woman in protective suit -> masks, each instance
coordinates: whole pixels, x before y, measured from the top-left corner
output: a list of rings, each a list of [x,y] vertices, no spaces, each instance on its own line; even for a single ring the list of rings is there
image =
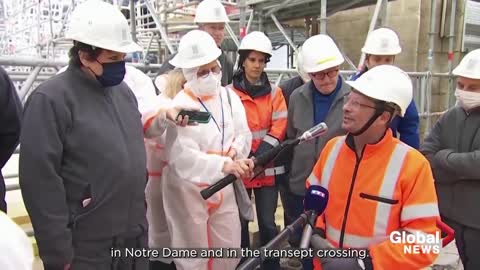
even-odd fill
[[[217,60],[221,53],[210,34],[194,29],[181,38],[177,55],[171,60],[171,64],[182,70],[186,80],[184,88],[174,99],[174,104],[184,107],[192,107],[211,114],[211,118],[208,123],[177,129],[167,129],[166,148],[169,162],[164,171],[165,177],[162,183],[165,212],[169,230],[171,234],[172,248],[240,248],[240,221],[234,186],[230,184],[207,200],[201,198],[200,191],[229,174],[235,174],[238,178],[249,177],[253,174],[253,161],[247,158],[251,147],[251,135],[247,122],[244,108],[238,96],[232,91],[221,86],[221,68]],[[236,258],[221,259],[198,258],[173,258],[178,270],[234,269],[240,260]]]

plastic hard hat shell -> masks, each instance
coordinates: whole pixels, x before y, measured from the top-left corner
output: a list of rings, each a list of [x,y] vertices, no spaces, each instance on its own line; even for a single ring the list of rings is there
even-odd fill
[[[480,49],[477,49],[470,52],[466,55],[464,57],[461,61],[460,64],[451,72],[456,76],[460,76],[472,79],[480,79]]]
[[[242,40],[238,50],[240,51],[243,50],[252,50],[264,53],[270,55],[268,56],[272,56],[272,44],[270,40],[264,33],[257,31],[253,31],[245,36]]]
[[[206,64],[210,63],[218,58],[221,54],[221,50],[217,46],[213,38],[206,32],[199,30],[192,30],[183,36],[180,41],[178,51],[174,58],[169,61],[174,66],[180,68],[190,68],[199,67]]]
[[[401,110],[400,114],[403,117],[407,108],[411,102],[413,97],[413,88],[411,80],[407,73],[395,66],[389,65],[381,65],[373,68],[364,73],[361,77],[354,81],[347,81],[345,82],[362,94],[376,100],[394,103],[399,106]]]
[[[197,7],[195,16],[194,21],[196,23],[225,23],[230,22],[225,9],[220,0],[203,0]]]
[[[69,28],[66,34],[66,38],[87,44],[92,46],[117,52],[126,53],[142,51],[142,47],[135,43],[132,39],[127,19],[124,16],[115,6],[105,2],[97,0],[88,0],[75,8],[71,16]]]
[[[368,36],[365,43],[364,47],[362,48],[362,52],[367,54],[376,55],[396,55],[402,52],[398,36],[393,30],[386,28],[379,28],[372,31]]]
[[[335,43],[332,38],[327,35],[320,34],[311,37],[306,40],[302,46],[303,60],[303,65],[305,72],[309,73],[313,73],[328,69],[340,65],[344,62],[344,58],[342,54]]]

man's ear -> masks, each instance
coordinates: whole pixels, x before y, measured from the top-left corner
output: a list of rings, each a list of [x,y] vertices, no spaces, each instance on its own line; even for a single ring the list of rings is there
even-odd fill
[[[78,50],[78,53],[79,59],[82,65],[86,67],[90,67],[91,63],[92,62],[88,60],[88,54],[85,52],[80,50],[79,52]]]
[[[389,126],[391,121],[395,116],[396,114],[393,112],[385,111],[379,116],[380,120],[388,126]]]

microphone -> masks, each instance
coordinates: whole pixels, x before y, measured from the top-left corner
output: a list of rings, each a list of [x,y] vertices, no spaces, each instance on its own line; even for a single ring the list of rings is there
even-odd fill
[[[315,219],[319,215],[323,213],[327,205],[329,196],[328,191],[324,188],[320,186],[313,185],[306,191],[304,202],[305,212],[300,215],[293,223],[285,227],[277,236],[264,246],[259,249],[264,249],[271,250],[279,247],[286,241],[299,229],[306,223],[307,226],[309,226],[307,221],[311,216],[315,215]],[[261,256],[247,259],[244,263],[237,268],[237,270],[253,270],[265,260],[265,257]]]
[[[293,147],[299,144],[316,138],[326,133],[328,129],[327,125],[323,122],[316,125],[305,132],[299,137],[295,139],[287,140],[273,148],[258,156],[253,159],[255,167],[259,166],[263,166],[274,160],[277,155],[285,148],[289,147]],[[207,187],[200,192],[203,199],[206,200],[212,196],[217,192],[226,186],[232,183],[237,179],[235,175],[230,174],[213,184]]]
[[[311,140],[316,138],[324,134],[328,129],[327,125],[323,122],[321,122],[308,130],[301,135],[300,140],[302,142]]]
[[[304,201],[304,207],[306,212],[310,211],[310,214],[308,218],[308,221],[304,229],[299,247],[302,249],[307,249],[310,245],[310,241],[313,231],[312,224],[313,226],[318,216],[322,214],[326,208],[328,202],[329,196],[328,190],[321,186],[316,185],[312,185],[307,189]]]

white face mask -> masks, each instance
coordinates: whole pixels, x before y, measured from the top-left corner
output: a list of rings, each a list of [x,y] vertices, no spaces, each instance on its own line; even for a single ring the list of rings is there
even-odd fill
[[[184,87],[191,90],[195,96],[199,97],[208,96],[212,96],[216,95],[220,92],[221,86],[221,76],[222,76],[221,72],[217,74],[210,72],[207,77],[203,78],[198,78],[195,72],[195,76],[188,76],[191,78],[187,78],[186,77],[187,81]]]
[[[477,92],[465,91],[457,88],[455,92],[455,96],[457,99],[458,105],[459,105],[466,110],[469,110],[478,107],[480,107],[480,93]]]

